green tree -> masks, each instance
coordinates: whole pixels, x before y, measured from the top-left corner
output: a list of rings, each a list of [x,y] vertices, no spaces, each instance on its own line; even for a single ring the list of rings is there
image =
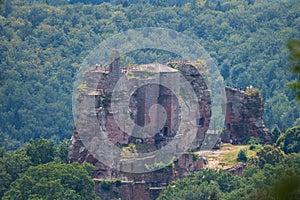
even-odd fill
[[[250,137],[247,143],[250,145],[249,148],[251,150],[252,150],[259,146],[260,142],[259,138],[251,137]]]
[[[280,136],[277,140],[276,145],[281,148],[284,152],[288,154],[291,153],[299,153],[300,151],[300,126],[296,126],[287,130],[285,133],[280,135]]]
[[[202,200],[211,199],[223,199],[225,194],[231,193],[231,192],[236,190],[244,186],[239,176],[235,176],[224,170],[216,171],[218,170],[204,170],[194,174],[193,174],[188,177],[179,180],[169,186],[158,199],[160,200],[175,199],[196,199],[204,199]]]
[[[252,176],[249,180],[248,185],[252,185],[251,191],[246,199],[272,200],[274,199],[283,200],[287,199],[294,200],[299,199],[300,191],[300,154],[291,154],[287,156],[281,161],[274,166],[267,165],[263,170],[258,170]],[[264,180],[262,185],[259,187],[255,187],[253,184],[255,180],[255,174],[259,174],[261,175],[256,177],[260,180]]]
[[[4,193],[9,187],[12,182],[19,178],[21,174],[27,170],[31,164],[30,157],[27,156],[25,151],[23,150],[18,150],[10,152],[6,152],[1,148],[0,165],[0,194],[0,198],[2,197]]]
[[[290,59],[293,65],[291,68],[292,72],[294,72],[296,76],[296,81],[290,83],[290,87],[296,91],[296,99],[299,100],[300,100],[300,41],[298,40],[291,40],[288,42],[288,46],[290,53]]]
[[[57,150],[57,157],[64,163],[68,163],[68,155],[70,144],[70,140],[65,139],[58,145]]]
[[[67,199],[81,200],[90,199],[97,199],[95,194],[93,190],[94,188],[94,183],[89,174],[84,167],[84,166],[77,163],[69,164],[61,164],[50,162],[52,163],[43,164],[36,166],[30,167],[20,178],[13,182],[9,190],[5,194],[3,198],[5,200],[12,199],[16,200],[21,199],[62,199],[60,200]]]
[[[285,155],[283,151],[278,148],[274,147],[270,145],[266,145],[259,149],[259,150],[257,153],[258,159],[258,163],[259,167],[263,168],[266,164],[274,165],[282,161]]]
[[[274,125],[276,126],[272,128],[271,132],[273,136],[272,141],[274,143],[276,143],[277,140],[281,134],[281,131],[277,125]]]
[[[31,159],[32,164],[35,165],[44,164],[53,161],[55,157],[55,148],[53,142],[49,140],[41,139],[35,139],[37,140],[32,140],[26,145],[25,149],[27,156],[29,156]]]
[[[10,184],[12,181],[11,182],[11,178],[10,174],[7,173],[5,168],[2,163],[0,166],[0,181],[1,179],[0,184],[0,199],[3,196],[5,191],[9,188]]]
[[[241,149],[238,153],[237,157],[237,161],[240,162],[247,162],[248,158],[247,157],[247,149]]]

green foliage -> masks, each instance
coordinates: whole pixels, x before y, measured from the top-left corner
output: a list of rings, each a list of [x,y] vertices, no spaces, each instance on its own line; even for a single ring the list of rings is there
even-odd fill
[[[243,200],[256,199],[264,200],[269,199],[288,199],[295,200],[299,197],[300,191],[300,154],[290,154],[275,165],[266,164],[263,168],[253,165],[248,165],[245,171],[243,177],[235,176],[223,170],[204,170],[183,179],[178,180],[173,183],[160,195],[159,200],[176,199],[219,199],[226,200],[239,199]]]
[[[105,190],[110,190],[112,185],[112,182],[110,181],[102,180],[101,183],[101,188],[103,188]]]
[[[67,163],[67,154],[69,145],[69,141],[67,140],[62,141],[61,144],[56,147],[51,140],[39,139],[35,140],[31,140],[25,147],[18,150],[7,152],[2,148],[0,148],[0,176],[2,181],[0,181],[0,199],[15,180],[19,179],[22,174],[27,171],[28,168],[32,166],[39,166],[42,164],[54,161],[58,163]],[[91,164],[83,163],[82,166],[88,174],[92,174],[94,168]]]
[[[276,143],[277,140],[281,134],[281,131],[277,125],[274,125],[276,126],[272,128],[271,132],[273,136],[272,141],[274,143]]]
[[[288,42],[288,46],[290,53],[290,59],[293,65],[291,68],[291,71],[295,73],[296,77],[296,80],[292,82],[291,82],[289,86],[296,91],[296,99],[299,100],[300,100],[300,41],[298,40],[291,40]]]
[[[260,142],[259,138],[251,137],[250,137],[248,141],[249,146],[250,144],[249,148],[250,150],[254,150],[255,149],[259,146]]]
[[[62,161],[60,162],[67,163],[68,163],[68,155],[70,144],[70,140],[64,139],[59,145],[57,148],[56,152],[56,156]]]
[[[264,118],[269,128],[276,124],[282,129],[290,126],[299,118],[300,108],[293,100],[295,94],[286,88],[287,83],[294,80],[295,76],[286,72],[285,68],[277,66],[288,66],[287,52],[285,48],[287,38],[299,38],[299,2],[287,1],[276,3],[269,1],[257,1],[248,4],[247,1],[226,1],[218,3],[214,1],[206,1],[199,4],[195,1],[182,7],[162,6],[160,2],[154,5],[138,3],[123,7],[121,5],[115,6],[108,3],[97,5],[85,5],[81,4],[65,5],[64,1],[55,0],[55,6],[45,4],[33,4],[25,1],[13,0],[4,0],[0,18],[0,33],[1,37],[0,50],[0,122],[0,145],[8,149],[15,149],[31,139],[43,137],[48,139],[54,136],[58,136],[60,140],[71,136],[73,126],[73,122],[71,113],[73,81],[77,70],[88,52],[105,39],[114,34],[124,30],[143,27],[162,27],[176,30],[192,37],[206,49],[217,62],[227,85],[242,87],[255,84],[255,87],[260,89],[265,100],[265,106],[266,112]],[[146,63],[159,60],[164,61],[173,60],[176,56],[153,50],[139,50],[125,56],[130,62]]]
[[[116,187],[117,187],[121,186],[122,182],[121,179],[116,179],[115,182]]]
[[[2,155],[0,158],[0,187],[0,198],[2,197],[5,191],[9,188],[10,184],[18,178],[19,178],[22,173],[26,171],[31,164],[30,157],[27,156],[25,151],[23,150],[19,150],[11,152],[6,152],[2,149],[1,151]]]
[[[259,167],[263,168],[266,164],[274,165],[282,161],[285,155],[281,150],[277,148],[270,145],[266,145],[259,149],[259,150],[257,153],[258,159],[259,157],[258,163]]]
[[[260,91],[258,88],[251,88],[253,89],[249,89],[244,92],[246,94],[250,96],[254,96],[259,95]]]
[[[149,171],[163,170],[168,164],[167,164],[163,162],[156,162],[152,164],[147,165],[149,164],[145,164],[145,169]]]
[[[49,140],[42,139],[38,139],[36,140],[32,140],[26,145],[25,149],[26,153],[31,159],[32,164],[35,165],[44,164],[49,162],[54,161],[55,153],[55,148],[53,142]]]
[[[200,155],[198,154],[193,154],[193,161],[196,161],[200,159]]]
[[[259,145],[260,143],[260,139],[255,137],[250,137],[248,141],[248,144],[251,145]]]
[[[165,199],[163,200],[172,199],[204,199],[202,200],[211,199],[221,199],[225,193],[229,193],[239,188],[244,187],[240,177],[234,176],[228,172],[223,170],[218,171],[214,170],[204,170],[185,178],[177,181],[173,184],[168,187],[158,199],[160,200]]]
[[[84,83],[80,84],[77,88],[78,93],[82,93],[86,88],[87,87],[86,84],[82,84]]]
[[[294,153],[299,153],[300,151],[300,126],[296,126],[289,129],[283,134],[281,134],[276,143],[276,145],[282,149],[286,154],[296,152]]]
[[[270,199],[288,199],[295,200],[299,198],[300,192],[300,154],[290,154],[281,161],[274,166],[267,165],[262,169],[256,169],[256,172],[249,177],[248,178],[249,191],[253,190],[248,194],[246,199],[257,199],[261,200]],[[255,184],[258,180],[262,183],[256,186]]]
[[[238,153],[237,157],[237,161],[240,162],[247,162],[248,158],[247,157],[247,149],[241,149]]]
[[[94,183],[88,173],[83,167],[83,166],[77,163],[71,164],[60,164],[51,162],[53,163],[49,163],[31,167],[23,174],[22,174],[20,178],[13,182],[9,190],[4,195],[3,199],[16,199],[14,200],[23,199],[76,199],[81,200],[90,199],[94,199],[97,197],[93,191]]]
[[[136,146],[133,144],[129,144],[129,151],[132,153],[136,153]]]

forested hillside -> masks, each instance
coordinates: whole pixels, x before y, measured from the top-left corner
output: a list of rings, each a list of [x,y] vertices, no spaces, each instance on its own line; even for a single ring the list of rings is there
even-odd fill
[[[70,136],[73,128],[72,109],[71,111],[73,82],[75,78],[76,71],[87,54],[102,41],[110,36],[125,30],[144,27],[163,27],[182,32],[198,41],[210,54],[215,59],[227,85],[238,87],[243,87],[250,85],[260,88],[265,101],[265,113],[264,118],[268,127],[272,128],[276,124],[283,129],[300,123],[300,107],[294,101],[295,92],[288,88],[287,83],[296,78],[289,70],[288,53],[286,45],[289,38],[300,38],[300,2],[294,1],[282,1],[278,2],[237,0],[227,1],[191,1],[183,6],[169,5],[161,3],[152,4],[139,2],[115,5],[104,3],[96,5],[65,2],[55,4],[44,1],[38,4],[34,1],[14,0],[4,0],[1,7],[0,26],[0,145],[10,149],[14,149],[33,138],[44,137],[57,141]],[[156,53],[139,52],[137,54],[151,60],[155,59]]]

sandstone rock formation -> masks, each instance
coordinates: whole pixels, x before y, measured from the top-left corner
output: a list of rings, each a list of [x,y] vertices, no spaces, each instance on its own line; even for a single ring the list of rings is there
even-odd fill
[[[114,145],[143,144],[149,149],[154,149],[159,150],[175,137],[176,133],[194,128],[197,132],[195,139],[186,143],[193,142],[193,149],[201,145],[209,126],[211,114],[211,103],[210,92],[200,72],[203,70],[203,65],[185,62],[176,62],[164,64],[135,65],[124,68],[119,67],[119,56],[113,55],[109,70],[97,69],[92,69],[85,72],[84,77],[84,82],[85,88],[78,96],[76,107],[80,112],[77,112],[76,129],[72,138],[72,145],[69,157],[70,162],[81,161],[83,157],[77,158],[79,154],[83,155],[86,151],[80,142],[80,136],[84,136],[90,138],[89,145],[96,141],[99,137],[106,138]],[[189,99],[197,108],[183,108],[179,101],[183,102],[182,96],[186,96],[195,100]],[[121,90],[116,92],[116,88],[123,88],[135,88],[131,94],[129,102],[123,97],[125,93]],[[184,123],[185,118],[189,118],[196,123],[196,127],[188,126],[189,123]],[[190,97],[188,89],[184,84],[181,84],[182,78],[194,93],[194,97]],[[118,114],[124,112],[126,116],[122,118],[121,122],[117,120]],[[176,144],[176,148],[180,149],[186,144],[181,142]],[[110,101],[115,93],[120,96],[114,96],[114,101]],[[164,124],[160,124],[164,117],[166,118]],[[143,127],[150,125],[150,131]],[[180,130],[179,124],[185,127]],[[135,87],[142,83],[142,87]],[[122,81],[128,81],[122,85]],[[190,109],[189,113],[184,111]]]
[[[132,162],[123,150],[130,144],[135,144],[137,153],[144,153],[159,150],[176,139],[179,131],[179,125],[186,116],[179,103],[180,99],[173,93],[185,93],[184,89],[178,89],[179,79],[176,72],[180,72],[196,94],[195,102],[199,109],[194,109],[197,134],[193,141],[194,148],[199,147],[202,143],[208,131],[211,115],[211,94],[202,75],[205,66],[190,62],[175,62],[156,65],[134,65],[121,68],[119,64],[119,55],[115,52],[111,57],[111,63],[108,70],[96,68],[85,72],[83,85],[77,97],[77,108],[83,112],[78,113],[68,157],[70,162],[90,162],[97,168],[92,177],[97,181],[96,192],[106,199],[116,198],[133,199],[155,199],[161,190],[165,188],[169,182],[186,176],[202,169],[207,161],[203,158],[197,158],[191,153],[184,153],[173,161],[161,169],[155,171],[151,170],[147,173],[134,173],[137,168],[155,168],[159,164],[150,159],[144,159],[141,163],[137,163],[138,159]],[[225,89],[227,101],[223,107],[226,111],[225,116],[226,129],[221,136],[222,142],[242,143],[246,138],[251,136],[260,138],[263,143],[270,141],[270,132],[265,128],[262,118],[263,110],[263,101],[258,91],[252,89],[245,91],[227,87]],[[128,101],[122,101],[123,95],[122,89],[114,93],[116,87],[132,87],[139,84],[141,81],[143,86],[135,89],[132,93]],[[136,124],[129,130],[131,134],[127,134],[125,125],[116,120],[116,114],[125,110],[129,117],[126,123]],[[112,158],[120,158],[120,167],[109,167],[110,160],[104,160],[95,156],[95,152],[105,155],[110,154]],[[110,143],[121,149],[117,153],[102,147]],[[109,180],[113,182],[109,191],[102,184],[103,180]],[[171,147],[174,151],[181,150],[180,145],[185,146],[184,140]],[[166,117],[162,128],[157,128],[164,117]],[[132,85],[121,84],[125,80],[130,80]],[[121,179],[121,185],[113,183],[116,179]],[[117,109],[113,106],[114,101],[119,101]],[[150,123],[152,129],[142,129]],[[112,101],[112,96],[117,92],[117,97]],[[162,107],[154,107],[157,103]],[[159,84],[154,84],[159,78]],[[216,138],[213,133],[210,138]],[[89,140],[88,145],[83,141]],[[148,132],[154,128],[154,132]],[[164,84],[170,86],[165,88]]]
[[[269,130],[265,126],[262,118],[264,109],[263,101],[260,92],[256,89],[249,87],[244,90],[228,87],[225,88],[226,93],[226,97],[227,101],[225,106],[226,108],[225,121],[226,129],[221,136],[223,142],[231,143],[236,144],[246,143],[248,138],[250,137],[260,138],[261,143],[267,143],[271,141],[271,134]]]
[[[226,170],[229,172],[234,175],[243,176],[243,173],[246,167],[246,164],[242,162],[240,162],[230,168]]]

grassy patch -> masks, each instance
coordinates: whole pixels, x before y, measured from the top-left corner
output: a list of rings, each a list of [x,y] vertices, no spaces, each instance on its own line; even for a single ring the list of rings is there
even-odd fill
[[[238,145],[226,144],[222,144],[220,150],[210,151],[212,152],[207,155],[208,162],[214,164],[209,168],[221,168],[226,169],[231,167],[237,164],[237,158],[238,152],[242,149],[247,149],[247,155],[248,159],[255,156],[256,154],[256,150],[258,149],[250,150],[249,151],[249,146],[251,145]]]
[[[250,157],[254,157],[256,155],[256,151],[254,150],[249,150],[249,146],[251,145],[238,145],[224,144],[221,146],[221,150],[224,150],[222,154],[221,152],[221,162],[224,163],[224,167],[229,167],[233,166],[239,162],[237,162],[237,158],[238,152],[242,149],[247,149],[247,154],[248,160]]]

